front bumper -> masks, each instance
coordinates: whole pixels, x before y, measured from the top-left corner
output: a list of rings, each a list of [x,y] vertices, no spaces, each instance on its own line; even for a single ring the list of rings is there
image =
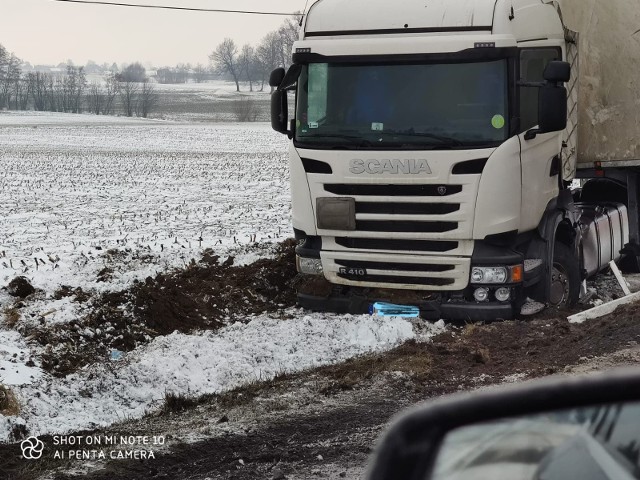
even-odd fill
[[[323,250],[322,240],[318,237],[308,237],[305,243],[296,249],[297,256],[322,259],[324,275],[300,275],[297,284],[297,299],[300,306],[309,310],[351,314],[369,314],[371,304],[378,302],[416,306],[420,309],[421,317],[430,320],[447,320],[457,322],[468,322],[506,320],[515,319],[525,299],[523,283],[509,283],[497,285],[486,285],[491,291],[491,301],[483,302],[474,301],[474,290],[482,285],[469,285],[470,266],[498,266],[521,265],[523,261],[522,255],[505,247],[496,247],[476,240],[471,258],[451,256],[440,258],[432,255],[382,254],[374,252],[342,252],[338,255],[331,250]],[[376,261],[392,267],[397,263],[404,268],[421,269],[423,264],[428,268],[437,268],[438,264],[453,265],[443,274],[421,272],[417,275],[441,276],[450,274],[454,281],[439,287],[410,284],[400,285],[396,283],[372,283],[356,278],[352,280],[336,277],[336,265],[343,257],[356,266],[371,267]],[[510,302],[500,302],[495,299],[493,292],[497,287],[508,287],[512,293]]]
[[[434,321],[442,319],[457,322],[476,322],[481,321],[488,322],[500,320],[509,320],[514,319],[517,311],[514,303],[482,303],[445,301],[439,300],[429,300],[411,303],[419,307],[422,318]],[[327,296],[317,296],[298,292],[298,304],[303,308],[314,311],[331,312],[343,314],[368,314],[371,305],[377,301],[386,302],[390,299],[371,297],[364,295],[348,293],[344,294],[333,292]]]

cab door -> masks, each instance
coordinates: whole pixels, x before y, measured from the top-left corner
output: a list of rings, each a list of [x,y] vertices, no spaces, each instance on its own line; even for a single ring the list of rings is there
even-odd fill
[[[540,134],[531,139],[527,139],[526,132],[538,126],[538,87],[519,86],[520,108],[520,131],[522,184],[521,231],[529,231],[537,227],[549,202],[559,194],[559,177],[562,173],[560,153],[562,148],[563,132]],[[562,60],[562,48],[558,46],[524,48],[520,52],[520,82],[542,82],[544,69],[551,60]]]

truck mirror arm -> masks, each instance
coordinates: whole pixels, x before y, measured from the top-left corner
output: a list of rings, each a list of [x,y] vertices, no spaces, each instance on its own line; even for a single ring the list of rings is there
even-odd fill
[[[528,141],[528,140],[532,140],[536,138],[538,134],[546,133],[541,129],[539,128],[534,128],[527,131],[524,136],[524,139]]]

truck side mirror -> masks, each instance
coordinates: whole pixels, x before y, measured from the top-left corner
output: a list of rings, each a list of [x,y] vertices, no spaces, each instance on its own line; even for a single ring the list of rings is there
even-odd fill
[[[542,87],[539,92],[539,106],[538,110],[539,122],[539,133],[545,133],[561,131],[565,129],[567,125],[567,112],[568,108],[567,91],[565,87],[561,86],[557,86],[549,84]]]
[[[271,123],[274,130],[280,133],[286,134],[292,139],[294,128],[288,129],[288,104],[287,91],[294,87],[302,71],[302,66],[298,64],[293,64],[286,73],[284,68],[277,68],[271,73],[269,82],[271,87],[276,87],[276,90],[272,93],[271,102]]]
[[[280,67],[272,71],[270,75],[269,82],[270,87],[276,88],[280,86],[285,77],[285,73],[286,73],[284,68]]]
[[[569,82],[571,74],[571,67],[568,62],[560,61],[550,61],[547,65],[543,73],[543,77],[547,82],[554,83],[558,83]]]
[[[567,89],[560,84],[570,81],[571,68],[569,63],[561,61],[550,61],[544,71],[543,76],[546,81],[539,87],[538,106],[538,112],[539,128],[530,130],[524,136],[525,140],[530,140],[534,138],[539,134],[555,132],[564,130],[567,125],[568,104],[567,93]]]
[[[281,90],[276,90],[272,93],[271,100],[271,124],[273,129],[277,132],[285,134],[288,134],[288,106],[287,91]]]

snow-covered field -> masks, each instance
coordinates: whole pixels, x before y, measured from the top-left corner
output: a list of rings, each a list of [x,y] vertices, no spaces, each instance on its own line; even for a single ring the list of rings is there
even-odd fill
[[[172,266],[182,266],[204,249],[226,247],[253,242],[284,239],[290,236],[290,204],[285,139],[263,124],[195,125],[133,119],[64,114],[23,114],[1,113],[0,118],[0,209],[0,281],[6,283],[17,275],[25,275],[38,288],[51,291],[63,284],[85,288],[121,288],[133,280]],[[107,284],[97,281],[97,273],[108,265],[108,249],[143,252],[146,259],[131,262]]]
[[[11,387],[21,407],[20,415],[0,419],[0,441],[7,441],[12,426],[24,422],[32,434],[53,433],[111,423],[119,419],[139,416],[158,407],[167,391],[188,395],[222,392],[256,380],[266,380],[278,374],[338,362],[362,353],[386,350],[416,336],[410,323],[403,320],[316,314],[308,315],[292,308],[283,318],[267,314],[211,332],[162,336],[133,351],[93,364],[64,378],[54,378],[38,367],[42,347],[23,337],[8,322],[10,313],[18,326],[46,317],[46,324],[65,324],[83,314],[83,306],[66,298],[55,300],[52,295],[63,285],[91,292],[117,291],[158,272],[185,265],[209,247],[219,255],[248,251],[239,261],[250,262],[258,256],[247,247],[257,242],[279,241],[290,236],[290,206],[285,139],[263,124],[190,124],[63,114],[0,114],[0,288],[21,274],[40,290],[25,301],[15,319],[14,299],[0,289],[0,383]],[[420,334],[422,340],[439,331],[441,325]],[[107,266],[113,272],[106,281],[98,274]]]
[[[269,121],[270,87],[266,85],[254,84],[251,92],[248,84],[240,84],[241,91],[237,93],[235,82],[213,81],[204,83],[168,84],[155,84],[154,88],[158,96],[157,106],[151,116],[176,121],[207,122],[232,122],[243,119],[238,117],[239,112],[247,112],[248,103],[251,109],[250,120]]]
[[[237,93],[235,83],[228,81],[217,80],[198,83],[192,82],[188,83],[170,84],[165,84],[155,83],[154,88],[159,93],[194,93],[207,96],[210,98],[227,98],[232,97]],[[253,83],[253,91],[250,91],[250,85],[245,82],[240,84],[241,94],[268,98],[270,91],[269,85],[264,84],[264,89],[261,83]]]

